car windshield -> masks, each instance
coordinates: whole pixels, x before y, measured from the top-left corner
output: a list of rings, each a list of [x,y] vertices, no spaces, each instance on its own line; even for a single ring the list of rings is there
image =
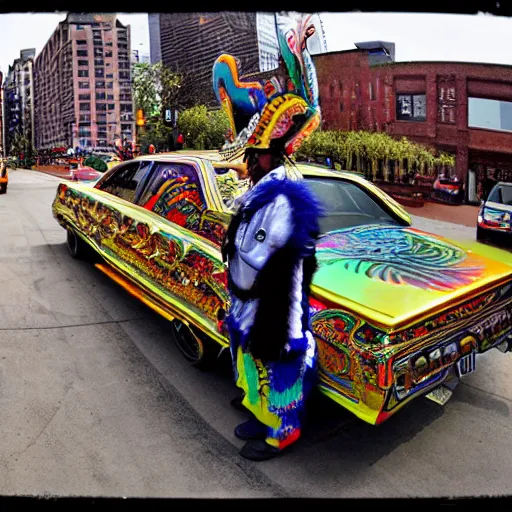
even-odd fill
[[[512,186],[502,185],[496,185],[491,192],[489,196],[488,201],[506,205],[512,206]]]
[[[370,195],[355,184],[338,179],[313,177],[306,177],[306,181],[325,208],[325,215],[320,222],[320,227],[323,234],[335,230],[368,224],[387,223],[399,225],[397,221],[373,199]]]

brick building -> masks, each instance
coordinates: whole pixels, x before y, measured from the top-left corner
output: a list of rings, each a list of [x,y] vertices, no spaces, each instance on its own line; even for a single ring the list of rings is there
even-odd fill
[[[371,53],[364,49],[326,53],[314,56],[318,79],[324,129],[384,131],[397,138],[404,136],[410,139],[456,155],[456,172],[466,185],[466,195],[469,202],[477,201],[479,185],[487,178],[512,181],[512,66],[455,62],[373,62]]]
[[[122,25],[114,14],[70,14],[59,25],[35,61],[36,148],[42,149],[66,146],[101,149],[111,147],[116,134],[131,139],[135,133],[130,70],[130,27]]]
[[[34,127],[34,77],[33,68],[35,53],[35,49],[26,49],[20,51],[20,57],[14,60],[13,64],[9,68],[4,84],[4,119],[5,137],[4,142],[6,154],[10,154],[15,140],[16,136],[22,136],[35,148]]]

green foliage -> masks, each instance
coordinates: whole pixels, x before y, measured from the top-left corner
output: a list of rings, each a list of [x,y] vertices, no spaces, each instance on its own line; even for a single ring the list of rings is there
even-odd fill
[[[142,63],[135,64],[133,72],[133,89],[135,106],[135,110],[142,109],[147,120],[159,116],[160,117],[165,107],[178,107],[177,101],[182,80],[181,75],[174,73],[167,68],[162,62],[156,64]]]
[[[180,113],[178,120],[178,129],[183,134],[185,142],[185,147],[198,150],[211,149],[220,149],[225,141],[225,135],[229,128],[229,123],[228,118],[223,110],[210,110],[204,105],[197,105]]]
[[[109,169],[108,168],[107,164],[101,159],[93,155],[89,155],[84,161],[82,165],[90,167],[100,172],[105,172]]]
[[[385,181],[389,178],[390,169],[389,164],[392,159],[397,164],[394,178],[405,179],[405,167],[406,161],[410,172],[413,167],[418,174],[434,176],[436,168],[446,167],[455,168],[455,157],[442,152],[438,154],[431,148],[410,141],[404,136],[398,141],[387,134],[361,131],[355,132],[327,131],[320,130],[313,133],[303,144],[295,156],[297,160],[306,160],[329,157],[334,163],[335,167],[361,172],[366,161],[366,174],[369,179],[377,179],[379,163],[383,169]]]

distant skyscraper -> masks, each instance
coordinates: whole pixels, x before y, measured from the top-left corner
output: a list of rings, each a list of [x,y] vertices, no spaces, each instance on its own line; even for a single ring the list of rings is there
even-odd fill
[[[270,71],[277,68],[279,52],[277,37],[275,14],[266,12],[261,13],[249,12],[200,12],[198,13],[165,13],[149,14],[151,63],[162,61],[172,70],[186,74],[188,78],[186,86],[190,92],[192,98],[216,104],[211,83],[212,67],[217,57],[223,53],[231,54],[240,60],[241,75],[253,74],[262,71]],[[311,53],[322,53],[326,51],[325,36],[319,15],[313,15],[316,33],[307,43]],[[296,12],[285,15],[297,16]]]
[[[152,14],[149,18],[150,34],[151,62],[156,62],[160,60],[173,71],[185,74],[185,80],[182,97],[186,97],[191,104],[200,102],[216,105],[212,84],[212,67],[218,56],[224,53],[231,54],[240,60],[242,74],[258,71],[258,46],[256,26],[256,12],[227,12],[171,13]]]
[[[160,14],[156,13],[149,13],[148,16],[149,33],[150,43],[150,59],[153,64],[162,61],[161,46],[160,23]]]
[[[120,23],[115,14],[70,14],[59,25],[35,61],[36,147],[40,149],[61,146],[80,146],[84,148],[105,148],[112,145],[116,134],[132,139],[134,132],[134,124],[130,69],[130,27]]]
[[[259,53],[259,71],[266,72],[278,68],[279,48],[277,34],[277,23],[279,16],[298,17],[302,15],[299,13],[294,13],[290,12],[277,14],[278,13],[257,13],[257,30]],[[319,15],[312,15],[312,21],[315,27],[315,34],[308,39],[308,51],[312,54],[326,53],[327,47],[323,26]]]
[[[4,108],[5,116],[4,121],[5,137],[4,142],[6,155],[11,153],[16,137],[24,137],[35,148],[34,131],[34,81],[33,62],[35,55],[35,48],[21,50],[19,58],[15,59],[13,63],[9,68],[4,85]]]

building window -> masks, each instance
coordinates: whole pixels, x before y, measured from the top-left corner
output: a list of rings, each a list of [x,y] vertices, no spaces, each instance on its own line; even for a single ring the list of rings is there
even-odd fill
[[[111,73],[109,74],[107,74],[106,77],[108,79],[113,79],[113,74]]]
[[[410,94],[399,94],[397,97],[397,105],[396,112],[397,120],[421,122],[426,120],[426,94],[420,94],[412,95]]]
[[[95,69],[95,77],[98,78],[104,78],[104,69],[102,68],[97,68],[99,69]]]
[[[105,82],[103,81],[96,81],[96,89],[104,89],[105,87]]]
[[[89,75],[89,74],[88,70],[78,70],[78,77],[88,77]]]
[[[79,123],[90,123],[91,119],[91,115],[89,114],[80,114],[79,117]]]
[[[113,82],[108,82],[107,85],[107,89],[113,89]]]
[[[77,45],[85,45],[87,44],[87,40],[78,40],[76,41]]]
[[[93,45],[96,46],[103,46],[103,43],[101,39],[100,40],[96,39],[93,40]]]
[[[114,46],[113,45],[112,41],[108,41],[110,42],[106,42],[105,45],[105,46],[110,47]]]
[[[108,94],[107,96],[107,100],[109,100],[113,101],[114,99],[114,95],[112,94]],[[131,100],[130,98],[129,102]]]
[[[374,87],[372,82],[369,82],[369,94],[370,100],[376,100],[375,92]]]
[[[438,122],[453,124],[456,122],[456,100],[455,77],[447,77],[438,81]]]
[[[498,131],[512,132],[512,102],[472,97],[468,97],[468,127],[473,128],[480,128]]]
[[[130,63],[128,62],[119,62],[119,69],[130,69]]]
[[[94,61],[94,65],[97,66],[104,66],[104,60],[102,59],[95,59]]]
[[[78,49],[76,53],[78,57],[87,57],[88,55],[88,51],[86,50]]]
[[[99,111],[105,111],[107,110],[107,106],[106,103],[96,103],[96,110]]]
[[[105,100],[106,98],[106,94],[103,92],[99,93],[98,91],[96,94],[96,100]]]
[[[130,74],[129,72],[121,71],[119,73],[119,79],[123,80],[123,79],[125,80],[130,78]]]
[[[88,102],[86,103],[80,103],[79,105],[79,109],[82,111],[90,111],[90,103]]]
[[[89,100],[91,99],[91,95],[89,94],[79,94],[79,100]]]
[[[76,26],[76,30],[83,30],[85,29],[84,25],[78,24]]]
[[[79,89],[88,89],[89,87],[89,83],[87,82],[79,82]]]
[[[105,57],[112,57],[112,51],[106,51],[105,53]]]
[[[78,65],[81,66],[88,66],[88,60],[78,60]]]
[[[120,112],[124,113],[131,112],[132,112],[132,105],[130,104],[121,104],[120,107]]]
[[[115,104],[108,104],[108,110],[115,110]]]

